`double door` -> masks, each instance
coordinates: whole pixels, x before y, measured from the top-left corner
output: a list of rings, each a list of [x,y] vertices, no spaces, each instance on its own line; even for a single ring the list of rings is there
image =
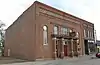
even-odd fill
[[[64,56],[71,56],[73,50],[73,55],[76,55],[77,49],[77,44],[75,40],[72,42],[71,40],[67,40],[66,42],[65,40],[64,51]]]
[[[64,46],[64,56],[68,56],[68,45],[66,43]]]
[[[64,45],[63,46],[62,40],[57,40],[56,43],[56,54],[57,58],[60,58],[62,53],[64,53],[64,56],[68,56],[68,45],[66,41]],[[62,49],[62,47],[63,47],[63,48]]]
[[[72,44],[71,40],[65,41],[65,44],[63,46],[62,40],[56,40],[56,54],[57,58],[61,58],[62,51],[64,54],[64,56],[68,56],[72,55],[71,52],[72,54],[72,50],[73,52],[73,56],[77,54],[76,51],[77,53],[77,44],[74,39],[73,43]],[[62,49],[62,47],[63,47],[63,48]]]

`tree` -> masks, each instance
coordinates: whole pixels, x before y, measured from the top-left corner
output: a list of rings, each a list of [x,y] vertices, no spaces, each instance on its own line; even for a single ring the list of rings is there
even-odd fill
[[[1,22],[0,23],[0,55],[3,55],[4,51],[4,44],[5,38],[4,40],[5,31],[3,27],[5,26],[5,24]]]

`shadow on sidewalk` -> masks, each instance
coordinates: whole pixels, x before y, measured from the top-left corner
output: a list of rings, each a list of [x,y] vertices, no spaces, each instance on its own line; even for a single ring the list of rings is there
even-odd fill
[[[27,60],[23,60],[14,58],[8,57],[0,57],[0,64],[4,64],[15,63],[28,62]]]

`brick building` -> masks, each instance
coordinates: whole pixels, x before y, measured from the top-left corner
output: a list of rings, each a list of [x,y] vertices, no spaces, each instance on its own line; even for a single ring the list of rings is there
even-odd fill
[[[59,10],[42,3],[35,1],[34,4],[33,4],[20,16],[18,18],[11,26],[10,25],[6,31],[5,42],[5,49],[4,54],[5,56],[9,56],[18,58],[31,60],[44,59],[51,59],[62,58],[69,57],[78,56],[86,54],[90,53],[89,52],[90,47],[89,43],[90,41],[93,45],[94,39],[94,24],[91,23],[74,16]]]

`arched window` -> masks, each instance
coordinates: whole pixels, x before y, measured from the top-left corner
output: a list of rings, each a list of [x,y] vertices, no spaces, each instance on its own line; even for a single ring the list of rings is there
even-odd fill
[[[48,44],[48,28],[45,24],[43,27],[43,44],[46,45]]]
[[[54,34],[58,34],[58,26],[54,26]]]

